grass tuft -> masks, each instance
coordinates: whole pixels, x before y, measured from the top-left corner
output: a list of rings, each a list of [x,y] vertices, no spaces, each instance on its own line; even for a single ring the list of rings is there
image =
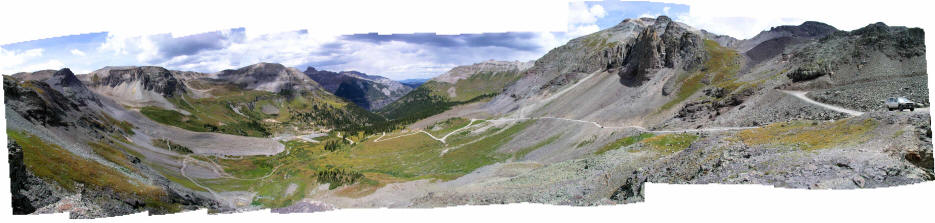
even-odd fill
[[[659,153],[666,155],[681,151],[689,147],[693,142],[700,137],[694,134],[684,133],[674,134],[659,135],[648,138],[644,142],[650,146],[653,150]]]
[[[857,120],[851,119],[843,119],[828,123],[818,123],[815,121],[796,121],[789,123],[774,123],[761,128],[745,130],[739,133],[738,136],[743,143],[750,145],[782,145],[791,146],[808,151],[835,147],[841,145],[850,145],[865,142],[868,138],[867,133],[876,128],[878,122],[872,119]]]
[[[621,138],[611,143],[604,146],[596,151],[595,154],[599,155],[611,150],[613,150],[640,142],[655,135],[652,133],[639,133],[641,134]]]

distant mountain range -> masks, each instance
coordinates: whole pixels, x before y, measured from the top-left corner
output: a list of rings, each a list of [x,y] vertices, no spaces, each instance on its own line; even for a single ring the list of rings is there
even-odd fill
[[[400,80],[399,82],[412,88],[416,88],[426,82],[432,78],[418,78],[416,79],[408,79]]]

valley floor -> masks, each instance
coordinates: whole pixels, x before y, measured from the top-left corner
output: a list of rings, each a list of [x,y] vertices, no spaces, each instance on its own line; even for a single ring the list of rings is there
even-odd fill
[[[449,118],[421,128],[363,136],[342,137],[337,135],[315,134],[317,140],[301,140],[297,137],[287,138],[285,152],[267,157],[249,156],[234,160],[208,156],[191,160],[206,160],[225,177],[207,180],[188,178],[193,182],[205,181],[205,185],[198,185],[235,207],[252,209],[258,205],[275,208],[279,212],[358,207],[432,207],[453,205],[522,202],[580,205],[609,204],[642,200],[640,182],[687,183],[756,183],[795,188],[852,188],[885,186],[932,180],[931,172],[893,158],[894,154],[913,154],[923,147],[927,141],[906,144],[889,140],[879,136],[918,138],[917,122],[928,118],[927,108],[913,112],[859,112],[821,103],[805,97],[806,92],[783,92],[793,97],[818,107],[844,112],[852,117],[835,121],[818,121],[802,120],[758,126],[732,127],[712,127],[651,130],[644,126],[603,124],[593,121],[555,117],[491,118]],[[320,144],[329,140],[348,142],[335,151],[325,151]],[[886,172],[893,167],[910,173],[899,177],[888,176]],[[322,170],[337,172],[337,178],[322,182]],[[531,129],[551,129],[547,132],[530,131]],[[303,173],[319,172],[318,176],[308,176]],[[216,188],[225,192],[217,193],[208,188]]]

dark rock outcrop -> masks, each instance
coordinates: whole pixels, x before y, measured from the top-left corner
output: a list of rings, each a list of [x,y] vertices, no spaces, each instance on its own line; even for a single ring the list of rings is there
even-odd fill
[[[7,107],[18,113],[23,117],[32,122],[45,126],[64,126],[69,125],[65,121],[67,111],[77,111],[83,104],[70,100],[64,95],[54,89],[45,82],[32,80],[23,81],[21,84],[14,78],[4,78],[4,90],[5,94],[4,101]]]
[[[369,75],[355,71],[349,71],[335,72],[323,70],[318,70],[312,67],[308,67],[304,73],[322,86],[327,91],[356,104],[361,107],[368,110],[376,110],[382,108],[412,91],[412,88],[401,83],[379,76]]]
[[[703,64],[707,56],[705,51],[703,39],[698,34],[691,32],[680,24],[673,22],[665,16],[660,16],[652,26],[641,31],[629,53],[624,61],[624,68],[620,73],[621,79],[628,80],[642,81],[652,77],[645,76],[656,69],[664,67],[682,69],[687,70],[696,68]],[[663,31],[658,33],[661,28]]]

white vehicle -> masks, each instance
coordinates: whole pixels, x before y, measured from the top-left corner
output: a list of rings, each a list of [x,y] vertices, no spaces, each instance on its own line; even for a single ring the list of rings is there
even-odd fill
[[[915,106],[916,108],[916,103],[909,100],[903,97],[891,97],[887,99],[886,99],[884,103],[884,106],[890,111],[897,110],[901,111],[905,109],[909,109],[910,111],[914,111]]]

